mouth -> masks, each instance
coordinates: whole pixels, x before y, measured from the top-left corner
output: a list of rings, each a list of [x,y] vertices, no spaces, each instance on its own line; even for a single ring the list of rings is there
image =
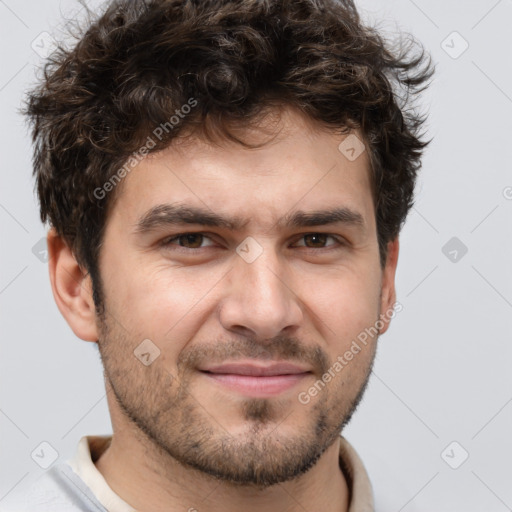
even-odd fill
[[[226,389],[240,393],[247,396],[258,397],[271,397],[282,393],[294,387],[305,378],[313,374],[310,369],[286,362],[282,362],[264,366],[252,363],[230,363],[199,369],[208,379]]]

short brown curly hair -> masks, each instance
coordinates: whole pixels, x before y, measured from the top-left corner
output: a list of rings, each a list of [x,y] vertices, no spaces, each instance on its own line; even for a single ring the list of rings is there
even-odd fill
[[[92,277],[95,304],[101,303],[98,257],[107,216],[118,190],[100,198],[97,193],[148,140],[155,127],[163,126],[149,152],[165,148],[181,133],[201,131],[208,139],[215,133],[246,146],[229,128],[235,126],[242,127],[258,120],[267,111],[284,106],[292,107],[325,127],[345,133],[357,127],[369,152],[381,263],[385,263],[387,243],[397,236],[413,203],[414,186],[423,150],[428,143],[420,132],[426,118],[413,108],[412,99],[427,87],[434,70],[430,56],[411,35],[392,46],[373,28],[363,24],[352,0],[114,0],[99,17],[89,21],[72,49],[58,48],[44,66],[44,79],[28,94],[24,111],[33,125],[34,167],[42,222],[49,221]],[[195,104],[176,124],[169,120],[193,100]]]

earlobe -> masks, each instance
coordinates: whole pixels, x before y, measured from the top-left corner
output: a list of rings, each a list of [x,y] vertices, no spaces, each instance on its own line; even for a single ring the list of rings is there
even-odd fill
[[[53,227],[47,234],[47,242],[49,254],[49,272],[53,295],[57,305],[60,311],[75,334],[84,341],[98,341],[94,301],[92,297],[92,285],[90,277],[78,264],[72,252],[66,243],[56,232]]]
[[[386,263],[383,270],[381,296],[381,320],[383,321],[384,325],[380,332],[382,334],[387,331],[392,317],[394,306],[396,302],[396,298],[395,277],[398,260],[399,248],[399,243],[398,238],[388,242]]]

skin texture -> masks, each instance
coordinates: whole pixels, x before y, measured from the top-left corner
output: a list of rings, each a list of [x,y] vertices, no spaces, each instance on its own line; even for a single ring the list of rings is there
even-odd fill
[[[362,397],[374,361],[377,339],[375,335],[306,405],[297,399],[300,393],[308,390],[350,347],[359,334],[383,318],[380,334],[387,330],[389,321],[382,314],[391,310],[395,301],[394,279],[398,255],[398,240],[389,243],[386,267],[380,265],[367,153],[350,162],[337,148],[346,136],[322,130],[295,112],[284,109],[279,121],[245,133],[244,141],[268,143],[255,150],[225,141],[217,147],[193,136],[147,158],[125,178],[107,222],[99,260],[107,314],[98,317],[92,299],[91,281],[53,229],[48,234],[51,283],[57,305],[78,338],[99,343],[114,434],[111,446],[95,464],[113,490],[135,508],[149,512],[164,510],[252,511],[347,510],[349,499],[347,484],[339,465],[339,434]],[[253,359],[265,364],[275,360],[295,362],[311,371],[291,388],[273,397],[250,397],[219,384],[197,369],[208,364]],[[176,201],[227,216],[248,219],[241,230],[195,225],[169,226],[137,234],[137,220],[153,206]],[[333,207],[345,207],[361,215],[364,223],[292,228],[278,226],[277,221],[297,210],[308,212]],[[134,350],[147,338],[161,353],[147,366],[134,356]],[[235,251],[249,235],[263,252],[250,264]],[[170,239],[183,233],[203,233],[191,238]],[[324,238],[306,237],[312,233],[331,235]]]

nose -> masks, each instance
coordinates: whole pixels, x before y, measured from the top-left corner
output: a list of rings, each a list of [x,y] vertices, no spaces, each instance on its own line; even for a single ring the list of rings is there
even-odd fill
[[[257,259],[250,263],[237,255],[234,263],[234,267],[228,274],[226,292],[218,309],[220,321],[224,328],[238,334],[247,335],[263,340],[270,339],[286,330],[292,332],[301,324],[303,317],[298,291],[294,289],[291,273],[286,262],[279,259],[275,252],[267,247]]]

